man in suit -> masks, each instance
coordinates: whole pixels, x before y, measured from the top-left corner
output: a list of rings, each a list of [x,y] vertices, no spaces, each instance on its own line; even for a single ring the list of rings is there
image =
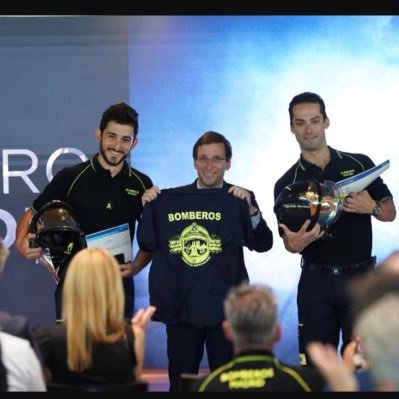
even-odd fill
[[[205,345],[210,371],[231,360],[233,353],[231,342],[223,335],[223,301],[229,287],[248,280],[243,251],[243,246],[258,252],[266,252],[273,246],[272,232],[263,218],[253,192],[224,181],[224,173],[231,168],[232,150],[230,142],[220,133],[208,130],[197,140],[193,148],[193,161],[198,177],[192,184],[162,191],[155,186],[144,192],[142,199],[144,209],[138,228],[138,244],[142,250],[152,252],[153,258],[149,275],[150,303],[158,308],[152,319],[166,324],[170,392],[178,390],[180,374],[185,373],[198,373]]]

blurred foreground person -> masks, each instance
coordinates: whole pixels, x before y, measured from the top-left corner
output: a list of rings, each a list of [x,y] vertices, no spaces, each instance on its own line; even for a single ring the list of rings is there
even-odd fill
[[[0,391],[46,391],[43,372],[38,356],[33,350],[34,342],[26,318],[20,315],[14,316],[0,310]],[[0,237],[0,275],[2,275],[9,252],[2,239]]]
[[[47,374],[47,382],[51,381],[66,384],[115,384],[131,382],[142,378],[142,373],[145,349],[145,329],[155,309],[151,307],[138,311],[131,321],[124,318],[124,292],[118,264],[114,256],[105,250],[98,248],[84,248],[73,257],[67,269],[63,291],[63,307],[62,311],[63,321],[59,324],[38,326],[33,331],[42,352]]]
[[[282,329],[278,319],[278,304],[275,296],[269,287],[258,284],[241,284],[240,286],[231,288],[224,302],[225,315],[226,319],[223,323],[223,327],[226,337],[233,342],[234,352],[234,358],[208,375],[199,379],[193,386],[194,391],[229,391],[233,392],[254,391],[320,391],[325,383],[323,379],[315,369],[288,365],[281,362],[273,353],[273,349],[281,337]]]

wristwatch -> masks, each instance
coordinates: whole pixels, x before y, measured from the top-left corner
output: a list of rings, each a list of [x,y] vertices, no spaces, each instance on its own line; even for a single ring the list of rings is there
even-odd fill
[[[372,211],[372,215],[376,217],[380,215],[381,211],[381,206],[380,202],[376,201],[376,203]]]

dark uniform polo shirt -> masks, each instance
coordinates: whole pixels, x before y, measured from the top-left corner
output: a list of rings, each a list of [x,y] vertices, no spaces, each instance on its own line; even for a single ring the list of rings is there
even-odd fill
[[[240,352],[232,361],[218,368],[208,375],[193,383],[191,391],[203,392],[222,391],[236,392],[255,391],[289,391],[294,392],[303,391],[307,392],[316,391],[321,391],[324,386],[325,382],[319,373],[313,368],[286,365],[282,363],[270,351],[257,351],[253,350]]]
[[[98,162],[97,154],[89,160],[70,167],[65,168],[58,172],[34,201],[31,209],[36,212],[42,205],[54,200],[60,200],[70,204],[83,232],[88,234],[126,223],[129,224],[131,239],[133,240],[136,222],[140,217],[142,210],[141,197],[146,188],[150,188],[153,184],[148,176],[131,167],[124,161],[122,170],[112,178],[110,171],[103,168]],[[132,278],[123,278],[125,294],[133,301],[133,289]]]
[[[371,215],[365,214],[354,214],[343,211],[329,230],[330,234],[308,245],[302,252],[303,258],[307,261],[327,265],[347,265],[362,262],[370,258],[372,250],[372,228]],[[329,147],[331,158],[324,171],[319,167],[306,161],[301,154],[300,159],[275,183],[274,194],[275,201],[280,193],[287,185],[295,182],[314,179],[321,182],[327,180],[336,182],[360,173],[376,165],[367,155],[342,152]],[[378,176],[366,189],[372,198],[378,202],[388,198],[392,198],[392,194],[382,179]],[[279,234],[283,236],[283,231],[279,228]]]
[[[251,223],[247,202],[228,193],[226,188],[199,190],[190,186],[182,188],[163,190],[156,200],[145,205],[138,227],[137,240],[141,250],[153,252],[153,257],[149,275],[149,283],[150,303],[157,307],[153,320],[174,324],[186,324],[202,326],[214,326],[223,320],[223,301],[229,287],[249,278],[244,261],[243,246],[254,249],[254,231]]]
[[[142,210],[141,197],[145,189],[152,186],[152,181],[148,176],[131,167],[125,161],[121,172],[113,178],[109,171],[101,166],[96,155],[88,161],[63,169],[57,173],[33,203],[32,209],[36,211],[46,203],[56,199],[66,202],[72,206],[76,217],[84,233],[88,234],[125,223],[129,224],[131,236],[133,240],[135,229],[135,223],[139,218]]]

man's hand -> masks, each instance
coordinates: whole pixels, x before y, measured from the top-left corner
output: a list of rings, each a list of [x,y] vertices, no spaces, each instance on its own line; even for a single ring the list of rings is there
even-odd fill
[[[127,262],[129,263],[121,264],[119,265],[122,277],[130,277],[135,275],[136,274],[134,268],[134,267],[131,262]]]
[[[294,253],[298,253],[302,251],[307,246],[314,241],[320,238],[325,234],[324,230],[322,231],[319,223],[316,223],[314,227],[308,232],[307,229],[311,223],[311,219],[307,219],[302,226],[298,231],[299,232],[294,232],[288,229],[288,227],[284,224],[279,224],[279,227],[283,229],[284,233],[283,239],[286,248],[289,252]]]
[[[145,203],[150,202],[157,198],[157,197],[161,192],[162,191],[158,187],[154,185],[149,189],[145,190],[141,198],[142,204],[144,207]]]
[[[142,330],[146,330],[148,324],[151,319],[152,316],[156,310],[156,307],[155,307],[151,305],[144,309],[139,309],[135,314],[131,320],[133,326],[141,328]]]
[[[358,193],[352,192],[346,197],[343,206],[343,210],[349,213],[367,214],[371,214],[372,211],[375,205],[375,200],[372,199],[367,190],[365,190]]]
[[[251,216],[255,214],[258,210],[256,207],[254,207],[251,201],[251,197],[250,192],[243,188],[238,186],[231,186],[228,190],[228,192],[233,194],[236,197],[241,199],[245,199],[247,201],[249,208],[249,212]]]
[[[28,233],[23,239],[19,241],[17,239],[16,243],[17,249],[27,260],[36,260],[40,258],[42,254],[42,248],[40,247],[31,247],[29,243],[34,241],[36,237],[36,233]]]
[[[336,392],[347,391],[358,391],[359,387],[353,372],[345,366],[343,362],[338,359],[336,349],[329,344],[323,344],[319,342],[312,342],[307,345],[307,350],[312,361],[315,366],[320,372],[326,380],[332,391]]]

